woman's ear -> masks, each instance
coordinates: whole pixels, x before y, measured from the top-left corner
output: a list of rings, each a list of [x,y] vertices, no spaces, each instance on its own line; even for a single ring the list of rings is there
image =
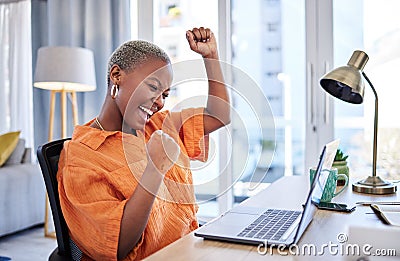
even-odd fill
[[[115,65],[117,64],[113,65],[110,71],[110,79],[112,83],[112,84],[116,84],[119,85],[120,80],[122,73],[122,72],[121,68],[117,65]]]

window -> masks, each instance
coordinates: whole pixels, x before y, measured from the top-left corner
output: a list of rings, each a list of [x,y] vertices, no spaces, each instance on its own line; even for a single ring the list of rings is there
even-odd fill
[[[365,51],[369,56],[369,60],[365,67],[364,71],[373,84],[377,92],[379,100],[378,147],[377,174],[385,179],[400,179],[400,154],[398,150],[400,143],[400,122],[396,120],[395,112],[400,110],[400,106],[397,100],[399,93],[398,88],[393,84],[397,82],[396,75],[400,66],[400,49],[398,45],[400,38],[400,21],[396,10],[400,10],[400,2],[395,0],[359,0],[355,1],[335,0],[333,5],[334,45],[334,67],[345,65],[348,61],[353,51],[359,49]],[[354,105],[335,99],[335,136],[341,138],[341,147],[349,156],[349,163],[351,176],[365,177],[372,174],[372,152],[374,105],[375,99],[371,89],[365,80],[364,104]],[[358,16],[353,15],[357,10]]]
[[[399,156],[396,149],[400,144],[400,126],[393,113],[398,106],[394,100],[398,98],[394,71],[400,67],[400,51],[396,44],[400,38],[400,23],[395,10],[400,10],[396,0],[334,0],[330,1],[308,0],[299,1],[285,0],[260,0],[252,1],[230,0],[209,0],[205,1],[185,0],[138,0],[139,4],[139,36],[147,36],[165,49],[175,61],[199,58],[187,48],[184,36],[179,33],[198,25],[209,26],[219,38],[220,53],[225,52],[223,57],[233,65],[232,82],[234,86],[247,86],[243,79],[248,78],[257,86],[256,91],[240,92],[232,90],[233,118],[230,131],[214,137],[214,161],[201,170],[194,172],[195,182],[206,185],[196,189],[198,200],[211,198],[221,192],[223,184],[235,183],[232,189],[215,201],[200,205],[200,215],[215,215],[285,175],[308,175],[308,169],[317,163],[318,156],[324,144],[336,137],[341,139],[341,148],[349,155],[351,175],[367,176],[371,171],[373,113],[371,103],[374,97],[366,84],[365,102],[361,105],[351,105],[330,97],[319,85],[319,79],[328,70],[346,63],[355,49],[363,49],[371,57],[364,70],[376,87],[380,99],[379,136],[378,144],[380,153],[378,158],[379,172],[387,173],[386,178],[399,178]],[[205,96],[206,84],[200,81],[176,87],[170,106],[195,95]],[[223,157],[230,157],[227,176],[219,175]],[[231,146],[221,150],[221,137],[226,137]],[[273,114],[274,124],[272,131],[269,119]],[[247,102],[246,95],[255,100]]]
[[[262,134],[248,131],[256,126],[247,126],[249,137],[237,130],[233,121],[233,141],[233,171],[235,176],[243,176],[235,186],[234,194],[236,201],[243,200],[255,192],[247,188],[251,186],[250,182],[260,182],[265,185],[285,175],[300,175],[304,173],[305,119],[305,36],[304,1],[284,1],[274,0],[248,1],[232,0],[232,62],[234,66],[240,68],[256,81],[266,98],[262,98],[261,106],[268,102],[273,114],[275,126],[275,133],[271,133],[267,126],[268,121],[262,119],[269,113],[261,110],[261,124]],[[249,167],[240,173],[236,158],[244,158],[247,151],[239,148],[240,144],[246,143],[249,138]],[[242,104],[238,101],[233,100],[237,110],[241,111]],[[234,99],[240,99],[233,94]]]
[[[33,105],[32,96],[32,69],[30,65],[32,64],[31,43],[31,5],[30,1],[2,1],[0,4],[0,97],[0,133],[19,130],[21,131],[21,137],[24,138],[28,147],[33,147],[33,120],[32,109]]]

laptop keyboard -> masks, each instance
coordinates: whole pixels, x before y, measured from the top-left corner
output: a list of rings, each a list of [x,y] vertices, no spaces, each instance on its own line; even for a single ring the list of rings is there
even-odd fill
[[[269,209],[264,213],[252,223],[239,233],[237,236],[244,237],[261,239],[268,240],[279,240],[290,227],[302,212],[301,211],[281,210],[273,209]]]

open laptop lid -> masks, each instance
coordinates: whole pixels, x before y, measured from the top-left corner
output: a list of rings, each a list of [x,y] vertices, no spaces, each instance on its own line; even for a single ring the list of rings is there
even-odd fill
[[[312,194],[312,201],[319,203],[323,193],[327,180],[329,176],[329,172],[332,166],[336,153],[339,144],[339,140],[335,140],[325,145],[325,158],[323,161],[322,168],[319,175],[318,179],[314,179],[315,184],[315,187]]]
[[[340,140],[337,139],[325,145],[320,156],[315,175],[313,180],[310,185],[310,189],[306,201],[304,205],[304,209],[296,234],[294,238],[294,242],[298,242],[304,231],[313,218],[316,208],[312,203],[313,198],[319,200],[321,198],[324,187],[326,183],[328,172],[324,171],[330,169],[333,163],[336,152],[339,145]]]

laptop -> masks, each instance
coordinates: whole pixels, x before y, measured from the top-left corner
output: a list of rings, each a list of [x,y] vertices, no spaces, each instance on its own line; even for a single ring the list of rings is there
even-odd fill
[[[310,187],[307,198],[302,210],[282,209],[270,209],[241,206],[236,206],[215,219],[205,224],[194,232],[195,236],[202,237],[206,239],[216,240],[239,243],[252,244],[282,245],[287,246],[297,243],[310,223],[313,218],[316,208],[312,203],[312,199],[317,200],[321,197],[327,179],[328,171],[331,167],[339,144],[339,140],[335,140],[325,145],[320,156],[315,175]]]

